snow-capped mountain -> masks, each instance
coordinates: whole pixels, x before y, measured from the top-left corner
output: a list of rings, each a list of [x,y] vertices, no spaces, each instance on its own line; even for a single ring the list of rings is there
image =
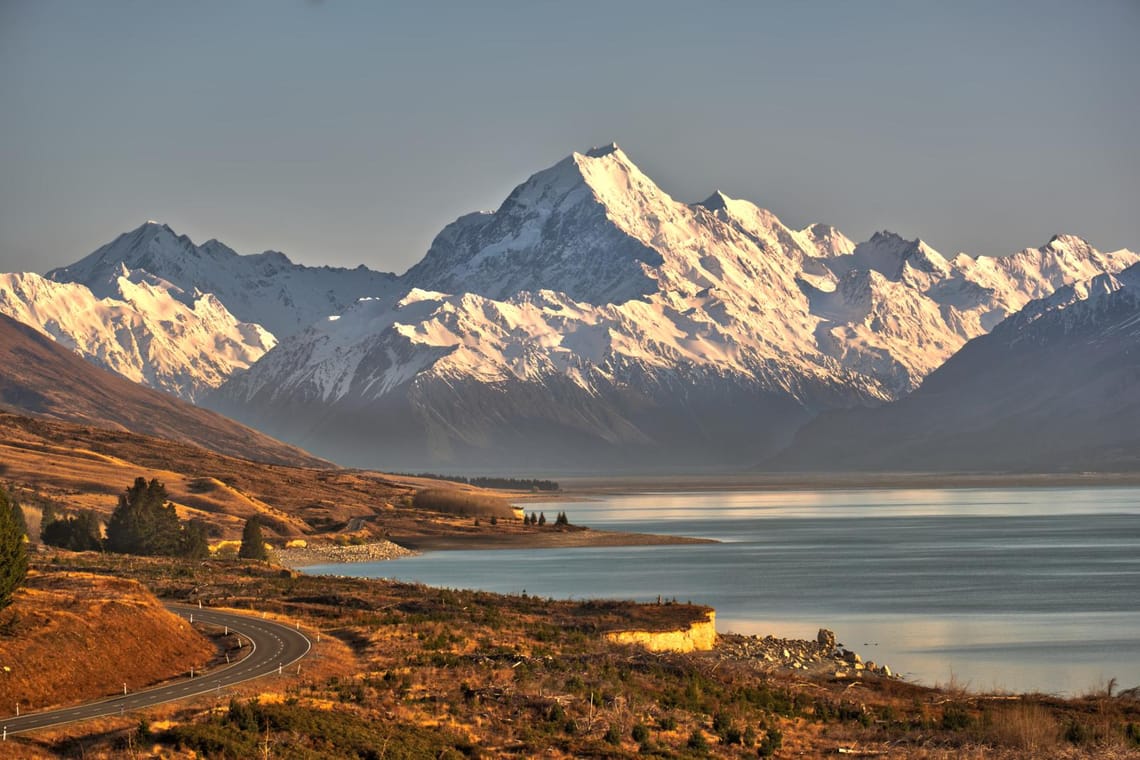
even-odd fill
[[[274,251],[242,256],[213,238],[198,246],[162,223],[148,222],[120,236],[74,264],[47,272],[49,280],[86,284],[98,297],[115,296],[118,278],[124,268],[134,272],[141,271],[169,283],[195,299],[198,294],[211,294],[241,321],[260,325],[279,339],[294,334],[321,319],[339,313],[363,296],[380,296],[392,291],[395,276],[361,267],[354,268],[309,267],[292,263],[284,254]]]
[[[768,469],[813,470],[868,470],[1077,471],[1135,470],[1140,464],[1140,330],[1140,264],[1116,274],[1105,274],[1066,286],[1027,305],[985,335],[970,342],[907,397],[876,409],[861,409],[826,413],[802,429],[790,449],[765,464]]]
[[[204,391],[218,386],[236,370],[247,368],[276,344],[275,337],[257,325],[238,321],[214,295],[187,293],[145,273],[120,267],[118,274],[103,284],[101,298],[82,284],[56,282],[32,273],[0,274],[0,313],[23,323],[96,364],[149,387],[164,390],[188,400],[199,398]]]
[[[835,229],[818,224],[796,231],[768,211],[718,192],[696,205],[675,201],[643,174],[615,144],[567,158],[518,186],[496,212],[467,215],[443,229],[422,261],[399,279],[397,293],[368,300],[283,341],[248,372],[238,374],[207,400],[222,411],[344,463],[402,468],[432,464],[569,469],[747,464],[787,442],[798,427],[822,410],[887,402],[912,389],[972,337],[983,334],[1010,313],[1061,286],[1140,261],[1130,250],[1103,254],[1078,238],[1065,236],[1009,257],[944,257],[927,245],[884,232],[857,246]]]

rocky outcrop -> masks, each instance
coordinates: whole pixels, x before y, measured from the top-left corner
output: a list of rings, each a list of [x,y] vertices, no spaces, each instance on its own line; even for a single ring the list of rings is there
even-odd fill
[[[710,610],[705,619],[696,621],[686,628],[677,630],[663,631],[630,630],[610,632],[606,634],[607,639],[618,644],[635,644],[654,652],[678,652],[685,653],[697,651],[710,651],[716,646],[717,638],[715,627],[715,611]]]
[[[865,672],[888,677],[893,676],[889,666],[863,661],[858,653],[848,650],[837,644],[835,633],[827,629],[820,629],[814,641],[728,634],[719,635],[715,653],[726,659],[754,662],[769,670],[798,670],[841,679],[862,677]]]

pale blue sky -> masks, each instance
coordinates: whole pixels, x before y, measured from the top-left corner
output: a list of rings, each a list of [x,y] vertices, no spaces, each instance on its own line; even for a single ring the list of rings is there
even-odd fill
[[[1056,231],[1081,234],[1103,249],[1140,246],[1140,1],[1070,2],[534,2],[218,2],[0,0],[0,270],[45,270],[68,263],[151,217],[201,241],[214,236],[245,253],[275,248],[306,264],[358,265],[401,272],[420,258],[442,225],[471,210],[497,207],[514,185],[571,152],[617,140],[636,163],[677,199],[696,202],[717,188],[772,209],[790,225],[831,222],[859,241],[882,227],[925,239],[943,252],[1004,253],[1043,243]]]

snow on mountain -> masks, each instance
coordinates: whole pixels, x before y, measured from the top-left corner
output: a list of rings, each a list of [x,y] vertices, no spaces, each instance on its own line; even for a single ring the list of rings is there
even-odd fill
[[[874,409],[856,409],[826,413],[802,428],[791,447],[765,464],[766,469],[815,470],[939,470],[1065,472],[1133,470],[1140,466],[1140,374],[1140,264],[1123,271],[1065,285],[1004,320],[988,334],[972,340],[926,379],[920,389],[896,402]]]
[[[257,325],[238,321],[212,294],[190,295],[143,272],[133,272],[121,267],[117,276],[102,283],[102,298],[81,284],[56,282],[32,273],[0,275],[0,312],[57,341],[92,362],[136,382],[194,401],[206,390],[217,387],[236,370],[249,367],[276,344],[275,337]]]
[[[397,292],[369,300],[284,341],[248,372],[239,374],[208,399],[216,408],[320,453],[353,464],[481,466],[503,461],[564,469],[745,464],[787,442],[797,427],[822,410],[881,403],[908,392],[964,344],[1034,298],[1099,272],[1116,272],[1140,259],[1130,251],[1102,254],[1077,237],[1057,237],[1046,246],[1006,257],[944,257],[925,243],[882,232],[858,246],[826,224],[791,230],[769,211],[718,192],[697,205],[675,201],[643,174],[615,144],[567,158],[518,186],[496,212],[465,215],[442,231],[423,260],[399,279]]]
[[[166,225],[150,221],[120,236],[73,265],[48,271],[49,280],[86,284],[97,296],[114,296],[121,270],[141,271],[180,288],[189,303],[200,294],[211,294],[242,322],[259,324],[279,338],[293,334],[330,315],[338,314],[361,297],[382,295],[391,291],[395,276],[361,267],[354,268],[308,267],[292,263],[284,254],[274,251],[242,256],[213,238],[198,246]]]

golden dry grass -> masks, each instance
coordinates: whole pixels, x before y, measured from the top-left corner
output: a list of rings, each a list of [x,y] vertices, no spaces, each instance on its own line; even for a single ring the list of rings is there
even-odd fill
[[[0,480],[12,486],[17,498],[34,494],[46,497],[67,510],[92,509],[106,518],[115,507],[119,493],[139,476],[163,481],[182,518],[198,517],[211,526],[214,538],[238,538],[245,520],[257,514],[268,532],[283,538],[344,532],[355,519],[375,526],[375,532],[414,524],[423,515],[411,510],[395,510],[393,504],[410,502],[415,491],[441,484],[419,478],[394,478],[375,472],[297,467],[261,463],[214,453],[191,445],[127,433],[0,413]],[[475,499],[490,493],[482,490],[457,485],[453,490]],[[32,508],[31,521],[36,524],[39,515]],[[34,498],[21,498],[26,504],[34,504]]]
[[[138,689],[180,674],[192,666],[201,668],[215,655],[215,648],[185,621],[166,611],[152,594],[134,580],[79,573],[32,573],[26,587],[17,592],[13,604],[0,614],[0,713],[14,712],[16,702],[29,711],[121,693],[124,681],[129,689]]]

